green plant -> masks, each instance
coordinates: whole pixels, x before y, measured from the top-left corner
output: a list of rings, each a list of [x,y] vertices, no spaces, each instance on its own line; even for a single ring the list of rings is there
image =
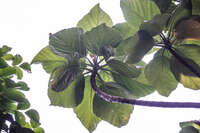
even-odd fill
[[[21,81],[21,80],[23,76],[23,70],[28,71],[26,72],[31,72],[31,68],[29,64],[30,63],[24,62],[22,64],[22,58],[20,54],[13,55],[9,53],[11,49],[10,47],[6,46],[2,46],[0,49],[0,133],[6,132],[7,133],[44,133],[44,130],[40,127],[39,116],[38,112],[37,111],[33,109],[28,109],[30,108],[30,104],[28,100],[22,91],[29,91],[29,88],[25,82]],[[30,122],[27,122],[24,113],[30,118]],[[16,76],[17,77],[17,81],[12,79]],[[9,124],[7,123],[5,122],[9,122]]]
[[[95,129],[97,125],[101,120],[105,120],[115,126],[120,127],[126,125],[135,105],[174,108],[200,108],[200,103],[184,102],[170,102],[148,101],[136,100],[150,94],[156,91],[163,96],[169,96],[176,88],[179,82],[186,87],[195,90],[200,90],[200,62],[199,29],[200,8],[198,0],[184,0],[180,1],[166,0],[121,0],[120,5],[125,18],[126,22],[113,25],[111,18],[100,8],[98,4],[94,7],[78,22],[77,27],[62,30],[50,35],[49,40],[49,46],[45,47],[34,57],[32,63],[41,63],[46,72],[51,74],[49,84],[48,95],[51,101],[51,105],[72,108],[85,127],[91,132]],[[195,126],[187,128],[183,123],[181,133],[189,129],[192,133],[200,130]],[[142,62],[143,56],[154,53],[153,59],[148,63]]]

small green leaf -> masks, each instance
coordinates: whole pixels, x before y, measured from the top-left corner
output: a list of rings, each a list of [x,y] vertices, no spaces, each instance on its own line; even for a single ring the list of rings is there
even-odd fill
[[[111,27],[113,24],[111,19],[109,15],[102,10],[99,6],[99,4],[96,5],[91,9],[89,13],[84,16],[78,23],[77,26],[82,28],[85,32],[89,31],[93,28],[104,23],[108,26]]]
[[[7,62],[2,58],[0,58],[0,68],[4,68],[8,66]]]
[[[24,114],[18,111],[15,111],[15,118],[16,122],[20,124],[22,127],[25,126],[26,123],[25,116],[23,115]]]
[[[21,92],[14,89],[10,89],[6,90],[6,91],[4,95],[5,96],[11,100],[13,100],[19,102],[23,102],[25,98],[25,95]]]
[[[166,25],[169,18],[170,17],[169,14],[163,14],[161,15],[157,15],[152,18],[152,19],[141,24],[140,29],[140,30],[144,30],[146,31],[152,36],[159,35],[157,34],[161,33]]]
[[[31,72],[31,67],[29,63],[25,62],[19,66],[24,70],[28,72]]]
[[[26,83],[21,81],[20,80],[17,84],[16,82],[15,88],[21,90],[25,91],[29,91],[30,89]]]
[[[55,55],[50,49],[48,45],[47,47],[43,48],[34,58],[31,63],[31,64],[36,63],[41,63],[44,69],[47,73],[51,73],[55,68],[61,66],[65,63],[66,63],[67,60],[63,57]]]
[[[25,112],[25,114],[32,120],[39,124],[40,124],[40,119],[39,115],[37,111],[33,109],[31,109]]]
[[[9,47],[5,45],[1,47],[0,50],[0,57],[4,55],[10,51],[11,51],[12,48]]]
[[[30,120],[30,123],[32,128],[36,128],[40,126],[41,125],[33,120]]]
[[[86,56],[86,50],[83,44],[82,38],[83,32],[84,31],[80,28],[68,28],[70,29],[65,29],[58,32],[54,34],[50,34],[49,40],[49,46],[54,53],[60,56],[70,58],[68,57],[74,56],[79,58],[82,57]]]
[[[191,0],[192,4],[192,15],[200,15],[200,7],[199,9],[200,5],[200,1],[198,0]]]
[[[2,58],[6,60],[13,60],[14,56],[11,54],[7,54],[2,57]]]
[[[134,78],[138,77],[140,73],[140,69],[137,69],[135,66],[127,64],[128,63],[122,63],[124,62],[114,59],[112,59],[107,62],[107,63],[111,69],[126,77],[133,78]]]
[[[134,79],[128,78],[121,75],[120,75],[113,73],[112,74],[112,75],[114,79],[117,83],[123,87],[129,92],[133,99],[134,98],[138,98],[143,97],[152,93],[155,91],[155,88],[149,85],[147,85],[143,83],[139,82]]]
[[[0,67],[0,76],[6,76],[4,77],[12,75],[16,73],[16,69],[13,67],[9,67],[8,65],[8,67],[1,69]]]
[[[50,99],[51,103],[51,105],[65,107],[75,107],[80,104],[83,98],[84,90],[84,85],[85,83],[84,78],[81,74],[81,76],[78,76],[64,91],[58,92],[53,91],[50,87],[48,90],[48,95]]]
[[[14,56],[12,65],[17,65],[21,63],[22,61],[23,60],[21,55],[18,54]]]
[[[128,23],[129,24],[133,27],[135,28],[140,26],[140,24],[151,19],[152,19],[152,17],[158,14],[160,14],[160,11],[156,4],[150,0],[121,0],[120,3],[121,8],[125,18]]]
[[[132,36],[137,32],[138,28],[139,27],[135,28],[137,27],[131,27],[128,23],[124,22],[125,23],[119,23],[113,26],[113,28],[117,29],[121,34],[123,39],[124,40]]]
[[[113,103],[111,103],[101,99],[99,96],[95,95],[94,99],[93,108],[94,112],[97,116],[103,120],[107,121],[113,125],[119,127],[126,125],[128,122],[131,114],[133,110],[133,106],[132,105]],[[102,91],[103,91],[108,94],[115,96],[119,96],[129,98],[131,97],[129,92],[125,89],[119,85],[113,82],[107,82],[100,87]]]
[[[156,87],[158,92],[162,95],[165,96],[169,96],[172,91],[177,87],[178,82],[175,78],[172,72],[171,73],[170,64],[170,60],[164,56],[159,56],[155,58],[154,58],[146,67],[144,72],[146,77],[150,83],[151,84],[155,87]]]
[[[185,87],[190,88],[196,90],[200,89],[200,78],[194,73],[193,73],[189,67],[187,67],[179,61],[176,57],[172,57],[170,61],[171,65],[171,70],[178,81],[184,85]],[[196,45],[190,45],[186,44],[184,45],[180,45],[177,49],[176,47],[176,52],[180,57],[181,55],[182,60],[183,60],[199,73],[200,73],[200,59],[199,61],[200,53],[200,46]]]
[[[22,79],[23,75],[23,73],[21,69],[18,67],[16,66],[14,67],[16,70],[17,79]]]
[[[24,99],[24,101],[18,103],[17,108],[19,110],[24,110],[29,108],[30,106],[30,104],[28,100],[26,99]]]
[[[99,118],[94,114],[93,109],[93,104],[94,92],[91,87],[90,82],[90,81],[89,77],[86,77],[85,84],[84,94],[84,98],[81,103],[82,104],[79,104],[75,109],[74,107],[74,111],[82,123],[89,131],[90,132],[94,131],[96,129],[97,125],[100,121],[100,118]]]
[[[103,24],[99,26],[95,28],[94,28],[90,31],[86,32],[86,33],[83,38],[84,42],[84,44],[91,53],[92,51],[92,53],[100,56],[103,55],[102,49],[106,46],[110,46],[114,47],[118,46],[118,45],[122,38],[120,32],[113,28],[108,27],[104,24]]]
[[[45,133],[44,129],[40,127],[36,127],[38,128],[34,128],[34,133]]]

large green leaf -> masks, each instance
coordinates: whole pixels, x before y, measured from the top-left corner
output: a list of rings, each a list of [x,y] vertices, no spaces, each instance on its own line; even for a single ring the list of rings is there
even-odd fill
[[[94,54],[99,55],[99,56],[103,55],[103,48],[109,46],[116,47],[118,45],[122,38],[120,32],[117,30],[113,28],[108,27],[104,24],[103,24],[99,26],[95,28],[94,28],[90,31],[86,32],[86,33],[83,38],[85,46],[86,46],[88,50]]]
[[[28,100],[26,99],[24,99],[24,101],[18,103],[17,108],[19,110],[24,110],[29,108],[30,106],[30,104]]]
[[[152,18],[152,19],[141,24],[140,29],[140,30],[144,30],[148,32],[151,36],[154,36],[160,33],[164,30],[164,26],[165,27],[170,16],[168,15],[170,14],[164,14],[160,15],[157,15]]]
[[[58,67],[52,72],[49,82],[49,87],[53,90],[57,92],[65,90],[77,77],[80,72],[80,64],[78,60],[73,60],[75,61],[70,61],[64,65],[60,67]]]
[[[85,84],[84,77],[81,75],[77,77],[64,91],[58,92],[53,91],[50,87],[48,90],[48,95],[51,102],[51,105],[65,107],[75,107],[80,104],[83,98],[84,90],[84,82]]]
[[[178,81],[182,83],[185,87],[190,88],[195,90],[200,89],[200,77],[199,77],[194,73],[193,73],[189,67],[187,67],[179,61],[180,60],[175,57],[172,57],[171,60],[171,69],[174,75]],[[189,64],[193,69],[199,73],[200,73],[200,51],[200,47],[197,45],[192,45],[184,44],[186,45],[181,45],[176,49],[176,53],[180,56],[181,56],[182,60],[183,60]]]
[[[0,76],[3,76],[1,77],[6,76],[4,77],[12,75],[16,73],[16,69],[13,67],[7,66],[9,67],[4,68],[0,68]]]
[[[89,31],[93,28],[104,23],[108,26],[111,27],[113,24],[111,19],[109,15],[104,12],[99,6],[99,4],[96,5],[91,9],[89,13],[84,16],[78,23],[77,26],[82,28],[85,32]]]
[[[143,58],[146,53],[152,49],[155,44],[153,39],[149,33],[143,30],[140,30],[136,35],[127,39],[123,41],[122,42],[117,49],[117,55],[124,55],[122,54],[128,55],[127,61],[125,62],[130,63],[130,64],[139,62]]]
[[[84,98],[82,102],[75,108],[74,107],[74,111],[82,123],[89,131],[90,132],[94,131],[96,129],[97,125],[100,121],[100,118],[99,118],[94,114],[93,109],[93,104],[94,92],[91,87],[90,82],[90,81],[89,77],[86,77],[85,83],[84,94]]]
[[[4,94],[4,96],[11,100],[13,100],[19,102],[23,102],[25,98],[25,96],[22,92],[18,91],[15,89],[7,89]]]
[[[161,13],[160,12],[160,11],[156,4],[153,1],[149,0],[121,0],[120,5],[123,12],[125,18],[130,25],[135,28],[140,26],[140,24],[151,19],[154,16]]]
[[[44,69],[47,73],[51,73],[56,67],[61,66],[67,61],[66,59],[60,56],[58,56],[53,53],[48,46],[44,48],[34,57],[34,58],[31,63],[41,63]]]
[[[149,85],[144,84],[144,83],[139,82],[134,79],[125,77],[121,75],[113,73],[112,74],[112,75],[115,81],[122,86],[129,92],[133,99],[134,98],[138,98],[143,97],[152,93],[155,91],[155,88]]]
[[[173,0],[151,0],[154,1],[156,3],[162,13],[166,12],[168,9],[168,7],[169,9],[172,1]]]
[[[139,27],[133,27],[127,23],[125,22],[123,23],[119,23],[113,26],[113,28],[117,29],[121,34],[123,38],[123,40],[124,40],[132,36],[137,32],[138,28]]]
[[[169,20],[168,24],[168,28],[169,30],[175,32],[173,31],[175,26],[177,23],[177,22],[181,22],[179,21],[190,16],[192,15],[190,14],[192,14],[190,9],[191,7],[190,8],[190,3],[181,2],[181,4],[179,4],[177,8],[174,10]]]
[[[101,99],[99,96],[95,95],[94,99],[93,110],[94,108],[94,113],[103,120],[107,121],[113,125],[119,127],[126,125],[128,123],[130,116],[131,112],[132,113],[133,107],[132,105],[113,103],[111,103]],[[100,87],[102,91],[103,91],[106,93],[111,95],[124,97],[128,98],[132,97],[129,95],[131,95],[128,91],[119,85],[113,82],[107,82]]]
[[[137,69],[136,66],[130,65],[121,61],[114,59],[110,59],[107,63],[109,67],[113,70],[126,77],[133,78],[138,77],[141,71],[139,70],[141,69]]]
[[[172,72],[171,73],[170,65],[170,61],[167,57],[163,56],[159,56],[155,58],[154,58],[146,67],[144,72],[146,77],[150,83],[151,84],[155,87],[156,87],[158,92],[162,95],[165,96],[169,96],[172,91],[177,87],[178,82],[175,78]]]
[[[56,54],[60,56],[67,57],[75,56],[76,57],[84,57],[86,54],[86,50],[83,44],[82,38],[83,32],[84,31],[80,28],[68,28],[70,29],[65,29],[58,32],[54,34],[50,34],[49,41],[49,45],[52,51]]]

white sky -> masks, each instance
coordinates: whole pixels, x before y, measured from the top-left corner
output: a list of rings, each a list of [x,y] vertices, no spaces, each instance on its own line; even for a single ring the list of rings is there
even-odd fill
[[[24,57],[24,61],[30,62],[35,55],[44,47],[48,44],[48,33],[54,33],[62,29],[76,26],[76,24],[95,4],[100,3],[101,8],[109,14],[115,23],[123,22],[123,17],[119,5],[119,0],[46,0],[0,0],[0,45],[7,45],[13,47],[13,53],[19,53]],[[50,102],[47,96],[47,87],[49,75],[42,69],[41,65],[32,65],[32,74],[25,74],[24,81],[28,82],[31,91],[27,95],[33,107],[39,111],[42,125],[47,133],[89,133],[82,125],[74,113],[72,109],[61,108],[59,107],[49,106]],[[94,133],[105,133],[109,132],[122,133],[122,132],[129,133],[174,133],[179,131],[179,122],[196,119],[200,119],[200,110],[194,109],[166,109],[143,107],[136,106],[134,110],[128,125],[121,128],[117,128],[105,122],[100,123]],[[200,101],[200,92],[187,89],[180,86],[177,90],[173,92],[169,99],[160,96],[156,93],[143,99],[153,100],[174,101]]]

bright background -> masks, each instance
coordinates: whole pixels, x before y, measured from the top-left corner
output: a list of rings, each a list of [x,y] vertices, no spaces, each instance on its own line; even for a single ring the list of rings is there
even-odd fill
[[[75,27],[78,21],[95,5],[99,2],[102,9],[110,15],[114,23],[124,22],[122,13],[119,4],[121,0],[46,0],[0,0],[0,46],[7,45],[13,48],[13,53],[19,53],[24,57],[24,61],[30,62],[39,51],[48,44],[48,37],[49,33],[54,33],[62,29],[73,27]],[[47,95],[47,87],[49,75],[42,69],[41,65],[32,65],[32,74],[25,74],[23,80],[28,83],[31,91],[26,94],[32,105],[32,107],[39,111],[41,119],[42,127],[45,129],[46,133],[89,133],[82,125],[74,113],[72,109],[67,109],[59,107],[49,106],[50,102]],[[176,133],[180,130],[179,126],[179,122],[192,120],[200,118],[200,110],[196,109],[167,109],[143,107],[136,106],[129,121],[128,125],[121,128],[117,128],[106,122],[101,122],[94,133],[106,133],[108,132],[123,133]],[[193,91],[183,87],[181,85],[173,92],[169,98],[162,97],[155,93],[142,99],[152,100],[173,101],[200,101],[200,91]]]

